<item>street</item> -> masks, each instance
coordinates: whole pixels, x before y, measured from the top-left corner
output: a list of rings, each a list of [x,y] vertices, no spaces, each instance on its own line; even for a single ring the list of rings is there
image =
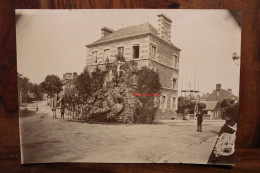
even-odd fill
[[[20,117],[20,126],[22,149],[22,163],[70,162],[96,162],[119,163],[200,163],[206,163],[212,150],[221,127],[225,123],[222,121],[204,121],[202,127],[203,132],[196,132],[196,120],[190,121],[174,122],[174,120],[160,124],[93,124],[78,122],[65,114],[65,119],[60,119],[60,112],[56,111],[58,119],[52,119],[52,115],[51,108],[44,102],[38,102],[39,111],[28,115],[24,115]]]

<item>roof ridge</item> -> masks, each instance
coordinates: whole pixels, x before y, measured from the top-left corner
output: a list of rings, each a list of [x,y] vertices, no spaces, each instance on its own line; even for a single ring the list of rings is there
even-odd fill
[[[135,25],[129,26],[122,28],[121,28],[117,30],[112,33],[109,34],[104,37],[97,40],[91,43],[90,45],[99,43],[113,40],[120,39],[125,37],[129,37],[138,35],[146,33],[151,33],[157,35],[158,35],[158,32],[156,28],[148,22],[144,23],[143,23]]]
[[[121,29],[125,29],[138,26],[141,25],[150,24],[152,26],[149,22],[145,22],[147,23],[142,23],[134,25],[129,26],[122,28],[119,29],[114,32],[121,30]]]

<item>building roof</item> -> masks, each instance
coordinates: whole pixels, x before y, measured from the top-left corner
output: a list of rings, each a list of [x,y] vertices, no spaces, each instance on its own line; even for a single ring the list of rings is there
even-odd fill
[[[164,14],[163,13],[156,16],[160,17],[161,17],[161,16],[168,20],[170,22],[172,22],[172,20]]]
[[[225,99],[227,99],[238,98],[230,92],[223,89],[220,89],[219,100],[217,97],[217,92],[216,90],[212,90],[214,91],[206,97],[206,101],[221,101]]]
[[[102,38],[96,41],[91,44],[90,44],[86,46],[94,45],[96,44],[105,42],[110,41],[121,39],[128,37],[131,37],[148,33],[151,33],[157,35],[158,33],[157,29],[155,29],[152,25],[148,23],[143,23],[145,24],[141,24],[127,27],[123,28],[120,29],[110,34],[109,34]]]
[[[206,104],[206,108],[203,110],[211,111],[215,109],[218,103],[218,101],[202,101],[200,102]]]
[[[104,26],[104,27],[100,29],[102,30],[106,30],[112,32],[114,32],[114,30]]]

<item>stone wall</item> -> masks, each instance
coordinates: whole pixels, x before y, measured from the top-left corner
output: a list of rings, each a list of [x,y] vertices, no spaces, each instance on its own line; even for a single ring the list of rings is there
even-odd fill
[[[156,56],[154,60],[164,64],[178,69],[180,50],[176,47],[173,45],[171,45],[165,41],[155,36],[152,35],[148,38],[150,38],[150,44],[156,46]],[[175,63],[175,59],[174,55],[178,57],[178,60],[176,66]]]
[[[167,89],[161,89],[161,93],[160,97],[156,97],[155,99],[155,103],[157,104],[158,109],[156,113],[155,119],[170,119],[174,117],[176,117],[177,103],[178,105],[177,99],[178,101],[177,91],[175,91]],[[163,97],[165,98],[165,102],[163,104]],[[175,98],[175,102],[174,103],[173,98]]]
[[[152,68],[159,73],[160,81],[160,82],[164,88],[170,88],[176,90],[178,85],[178,82],[175,87],[174,89],[173,87],[173,78],[176,78],[177,80],[178,81],[178,74],[179,72],[178,70],[164,65],[155,61],[151,60],[149,60],[149,67]]]

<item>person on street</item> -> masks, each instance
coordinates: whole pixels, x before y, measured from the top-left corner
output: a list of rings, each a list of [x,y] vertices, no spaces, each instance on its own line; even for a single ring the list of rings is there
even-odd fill
[[[61,119],[64,119],[65,107],[63,105],[61,108]]]
[[[209,158],[208,163],[209,164],[234,164],[235,160],[235,142],[237,127],[238,107],[238,103],[235,103],[234,100],[228,99],[224,99],[220,104],[220,114],[222,118],[222,119],[226,120],[225,124],[222,127],[219,133],[217,140]]]
[[[56,114],[56,108],[54,106],[52,109],[53,115],[53,119],[57,119]]]
[[[197,119],[197,131],[202,132],[202,128],[203,116],[202,109],[201,111],[200,109],[196,115]]]

